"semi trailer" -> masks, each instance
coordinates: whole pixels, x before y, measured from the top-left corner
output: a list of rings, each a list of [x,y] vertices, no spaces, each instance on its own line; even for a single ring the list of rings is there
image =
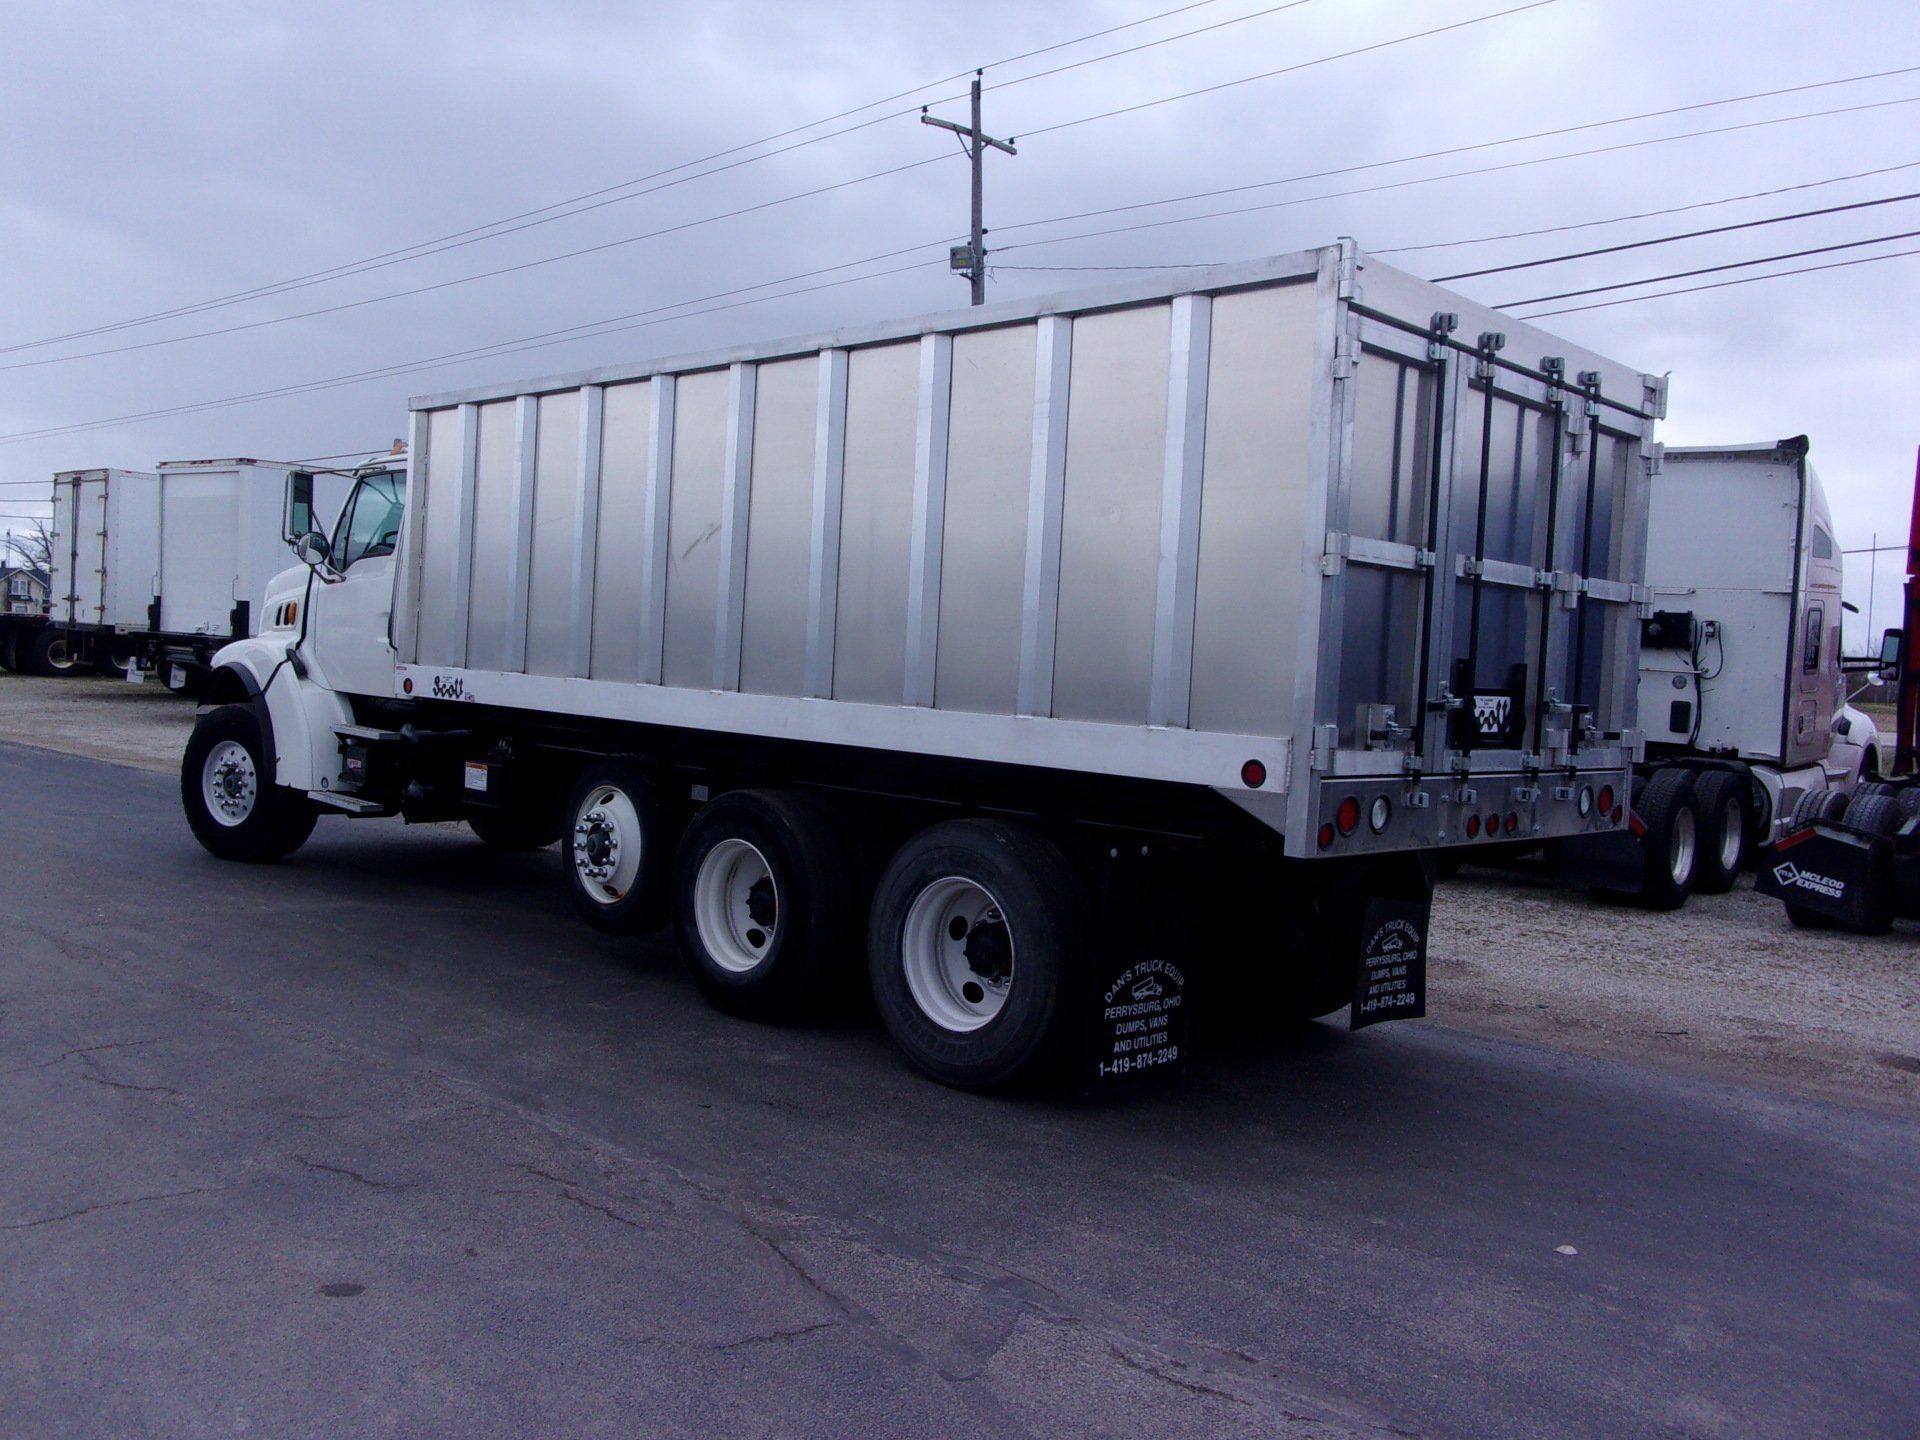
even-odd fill
[[[1140,283],[413,400],[406,462],[365,468],[330,533],[308,532],[267,596],[262,634],[223,648],[182,764],[182,799],[195,836],[218,857],[253,862],[290,856],[322,817],[464,820],[496,847],[559,846],[559,877],[587,924],[622,934],[672,926],[699,990],[722,1010],[767,1020],[791,1019],[862,983],[906,1056],[939,1081],[982,1089],[1077,1063],[1090,1080],[1149,1073],[1183,1060],[1192,1005],[1217,978],[1252,973],[1271,981],[1278,1018],[1347,1011],[1353,1026],[1422,1014],[1432,856],[1485,835],[1568,837],[1616,830],[1641,740],[1635,721],[1647,489],[1666,386],[1340,245]]]
[[[219,647],[254,633],[267,582],[283,567],[291,532],[283,504],[290,465],[248,458],[162,462],[151,473],[107,468],[61,472],[53,478],[51,603],[46,615],[0,621],[0,658],[8,667],[52,675],[91,670],[137,679],[155,673],[173,688],[198,692]],[[344,494],[344,478],[321,473],[321,505],[336,504]]]
[[[1842,563],[1824,490],[1810,462],[1807,436],[1776,441],[1705,447],[1666,446],[1650,492],[1646,568],[1652,610],[1641,621],[1637,711],[1647,748],[1632,777],[1627,827],[1610,835],[1582,837],[1554,847],[1559,872],[1570,881],[1634,895],[1653,908],[1677,908],[1693,893],[1726,893],[1757,853],[1784,833],[1804,797],[1840,807],[1858,779],[1884,773],[1886,756],[1871,717],[1848,705],[1841,665]]]

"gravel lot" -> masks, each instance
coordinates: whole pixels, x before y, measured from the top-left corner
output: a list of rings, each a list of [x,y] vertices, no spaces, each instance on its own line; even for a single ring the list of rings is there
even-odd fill
[[[1655,914],[1551,882],[1538,871],[1470,869],[1443,886],[1436,900],[1428,1023],[1822,1098],[1915,1112],[1920,1103],[1920,935],[1905,922],[1884,938],[1796,931],[1777,904],[1754,894],[1747,882],[1729,896],[1696,898],[1678,914]],[[172,774],[193,719],[193,705],[159,685],[90,678],[45,679],[0,675],[0,738]]]

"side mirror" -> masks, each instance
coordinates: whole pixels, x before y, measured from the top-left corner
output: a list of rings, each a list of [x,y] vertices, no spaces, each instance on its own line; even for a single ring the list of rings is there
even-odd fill
[[[1897,673],[1900,669],[1906,634],[1903,629],[1891,628],[1884,632],[1881,643],[1879,661],[1879,669]]]
[[[323,534],[310,530],[300,535],[294,543],[294,553],[301,562],[315,568],[325,567],[331,558],[330,543]]]
[[[314,475],[310,472],[296,470],[288,472],[283,513],[283,540],[297,547],[301,541],[315,533],[313,514],[314,490]]]

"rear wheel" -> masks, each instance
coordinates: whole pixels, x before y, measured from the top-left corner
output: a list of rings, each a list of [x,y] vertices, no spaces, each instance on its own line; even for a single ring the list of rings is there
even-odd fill
[[[123,678],[134,654],[132,643],[124,641],[103,640],[96,645],[92,658],[93,668],[102,676],[108,678]]]
[[[696,814],[681,843],[675,872],[675,921],[685,959],[704,998],[724,1012],[766,1021],[789,1021],[818,1011],[843,991],[855,944],[853,885],[845,848],[822,809],[806,798],[774,791],[742,790],[720,796]]]
[[[1634,800],[1634,810],[1646,828],[1642,836],[1643,874],[1639,897],[1644,905],[1655,910],[1673,910],[1682,906],[1693,890],[1699,855],[1700,828],[1697,806],[1687,773],[1674,767],[1658,770],[1644,782]]]
[[[303,793],[272,783],[272,760],[266,754],[259,720],[251,704],[228,704],[198,718],[184,753],[181,776],[182,800],[191,829],[205,849],[222,859],[252,863],[276,861],[296,851],[312,832],[318,816],[315,808]]]
[[[868,944],[869,971],[877,1006],[889,1031],[917,1068],[946,1084],[975,1089],[995,1088],[1041,1073],[1060,1061],[1070,1040],[1085,979],[1085,901],[1079,879],[1057,847],[1024,826],[1003,821],[963,820],[938,824],[909,839],[888,865],[874,898]]]
[[[577,910],[590,925],[609,934],[633,934],[660,929],[668,919],[673,850],[680,826],[641,765],[625,759],[604,759],[589,765],[575,785],[567,805],[561,860],[564,882]]]
[[[76,669],[75,648],[68,633],[56,627],[48,626],[35,633],[27,645],[27,668],[31,673],[49,677],[70,674]]]
[[[1713,769],[1697,776],[1693,788],[1701,833],[1694,885],[1696,893],[1719,894],[1731,891],[1748,858],[1752,828],[1750,780],[1744,772]]]

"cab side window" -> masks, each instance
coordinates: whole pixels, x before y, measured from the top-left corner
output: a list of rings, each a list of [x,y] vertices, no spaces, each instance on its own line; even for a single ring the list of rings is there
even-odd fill
[[[1803,673],[1814,674],[1820,670],[1824,635],[1824,607],[1817,604],[1810,607],[1807,613],[1803,645]]]
[[[343,514],[334,546],[333,565],[342,572],[361,559],[394,554],[404,511],[404,472],[390,471],[363,478],[356,487]]]
[[[1825,529],[1816,523],[1812,528],[1811,551],[1813,558],[1825,560],[1833,559],[1835,555],[1835,547],[1831,537]]]

